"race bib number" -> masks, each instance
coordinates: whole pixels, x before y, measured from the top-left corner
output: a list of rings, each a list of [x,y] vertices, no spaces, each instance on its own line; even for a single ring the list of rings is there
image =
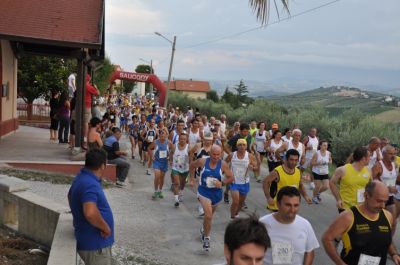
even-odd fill
[[[206,180],[206,184],[208,188],[215,188],[215,183],[217,179],[212,177],[207,177]]]
[[[365,254],[361,254],[358,263],[358,265],[379,265],[381,258],[381,257],[370,256]]]
[[[177,164],[182,165],[184,165],[186,161],[185,156],[178,156],[177,159]]]
[[[364,195],[365,189],[358,189],[357,192],[357,203],[361,203],[364,202]]]
[[[392,178],[394,179],[383,179],[383,183],[388,187],[391,186],[395,186],[396,182],[396,178]]]
[[[115,117],[116,116],[112,115],[111,114],[110,119],[114,119]]]
[[[165,150],[161,151],[159,151],[159,158],[166,158],[167,156],[167,151]]]
[[[325,175],[329,174],[329,169],[326,167],[320,169],[320,173],[321,175]]]
[[[149,136],[147,137],[148,141],[149,142],[153,142],[154,138],[154,136]]]
[[[286,242],[284,243],[273,243],[272,246],[272,256],[273,264],[292,264],[293,251],[293,247],[291,243]]]

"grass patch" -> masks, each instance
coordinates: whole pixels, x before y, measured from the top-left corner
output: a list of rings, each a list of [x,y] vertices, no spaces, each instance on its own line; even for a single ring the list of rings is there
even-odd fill
[[[34,181],[44,182],[48,182],[52,184],[64,184],[71,185],[74,178],[74,175],[73,175],[43,171],[35,170],[21,169],[4,167],[0,167],[0,174],[11,176],[25,180]],[[102,181],[103,188],[109,188],[115,185],[111,183],[106,181]]]

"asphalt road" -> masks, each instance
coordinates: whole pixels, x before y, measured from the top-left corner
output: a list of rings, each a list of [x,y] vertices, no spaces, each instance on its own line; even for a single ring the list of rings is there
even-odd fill
[[[135,204],[138,209],[124,211],[120,208],[114,213],[118,219],[132,218],[137,219],[136,223],[132,222],[127,226],[122,223],[116,226],[116,236],[117,244],[134,248],[146,248],[139,251],[147,256],[151,253],[160,264],[184,264],[209,265],[223,262],[223,237],[225,228],[230,220],[230,206],[224,202],[220,203],[213,219],[211,238],[211,249],[209,253],[203,253],[199,230],[202,225],[202,218],[198,218],[197,207],[197,200],[194,192],[188,188],[184,192],[184,201],[177,210],[174,205],[173,195],[169,190],[171,181],[169,171],[166,175],[164,189],[164,199],[151,200],[153,189],[153,176],[145,175],[145,169],[139,162],[138,158],[131,161],[132,167],[130,171],[129,184],[121,192],[127,192],[135,197]],[[324,193],[320,204],[307,205],[303,200],[299,214],[310,221],[321,245],[320,239],[323,232],[337,215],[334,198],[330,193]],[[262,183],[257,183],[253,177],[251,183],[251,189],[247,199],[248,209],[239,214],[244,217],[248,213],[255,213],[261,216],[271,213],[265,209],[266,201],[262,189]],[[333,264],[329,259],[321,246],[316,251],[314,264]],[[136,242],[132,245],[132,241],[126,238],[128,234],[135,238],[135,233],[142,243]],[[400,248],[399,231],[394,237],[397,248]],[[265,166],[262,170],[262,175],[268,174]],[[311,197],[311,191],[307,185],[308,192]],[[126,138],[121,141],[126,143]]]

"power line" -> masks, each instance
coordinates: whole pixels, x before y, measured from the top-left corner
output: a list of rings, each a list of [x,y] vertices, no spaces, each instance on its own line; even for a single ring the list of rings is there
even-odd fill
[[[286,21],[292,18],[298,17],[300,16],[328,6],[340,1],[341,0],[334,0],[329,2],[310,9],[294,14],[282,19],[280,19],[266,25],[264,25],[256,27],[243,31],[227,35],[212,39],[212,40],[201,42],[200,43],[184,47],[184,48],[181,49],[185,49],[206,45],[212,43],[214,43],[222,40],[231,38],[235,37],[254,31],[261,29],[267,28],[269,26],[280,23],[284,21]]]

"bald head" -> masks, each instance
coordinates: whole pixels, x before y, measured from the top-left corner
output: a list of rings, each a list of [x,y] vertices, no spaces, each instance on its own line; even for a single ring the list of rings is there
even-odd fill
[[[220,146],[215,144],[213,144],[211,148],[211,152],[221,152],[222,150]]]
[[[365,192],[370,196],[372,197],[375,195],[386,194],[384,193],[388,194],[388,190],[385,184],[382,182],[378,180],[375,180],[368,182],[365,188]]]

